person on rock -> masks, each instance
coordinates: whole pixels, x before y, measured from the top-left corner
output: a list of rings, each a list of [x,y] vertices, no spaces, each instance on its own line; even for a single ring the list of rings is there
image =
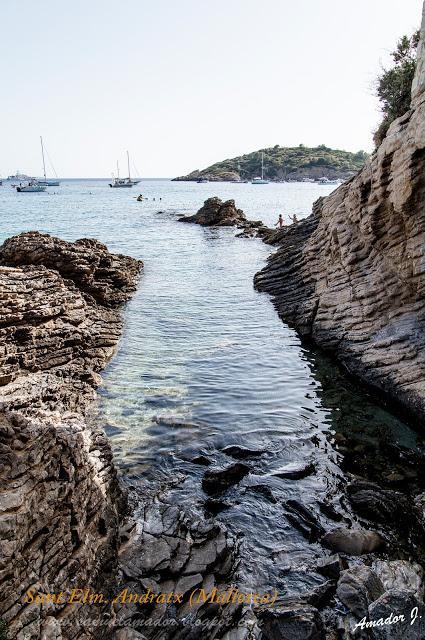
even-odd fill
[[[285,222],[282,214],[279,214],[279,217],[277,222],[275,226],[280,227],[278,228],[283,228],[285,226]]]
[[[291,223],[296,224],[298,223],[298,220],[295,213],[294,213],[292,217],[292,219],[290,215],[289,216],[290,221],[291,219]]]

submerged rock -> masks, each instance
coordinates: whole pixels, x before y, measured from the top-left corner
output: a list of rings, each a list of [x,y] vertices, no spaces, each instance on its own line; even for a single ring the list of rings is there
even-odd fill
[[[290,499],[284,504],[287,510],[286,517],[291,524],[300,531],[309,542],[317,541],[323,535],[325,531],[318,519],[311,509],[307,508],[305,505],[294,499]]]
[[[191,459],[190,461],[194,464],[196,464],[202,466],[209,466],[213,463],[212,462],[208,457],[202,454],[199,454]]]
[[[271,488],[264,484],[255,484],[253,485],[249,485],[246,487],[246,491],[256,493],[261,495],[269,501],[273,503],[277,503],[278,501],[275,496]]]
[[[323,537],[321,542],[334,551],[345,553],[349,555],[361,555],[370,553],[379,549],[384,545],[384,540],[377,532],[360,529],[351,529],[343,527],[339,527],[327,532]]]
[[[222,449],[222,452],[227,455],[237,459],[244,459],[261,456],[264,452],[264,450],[256,450],[241,446],[237,445],[228,445]]]
[[[249,466],[243,463],[234,463],[224,467],[215,469],[210,469],[204,473],[202,481],[202,487],[205,492],[210,495],[218,494],[223,492],[232,486],[239,483],[251,470]]]
[[[295,466],[291,468],[284,469],[281,471],[274,472],[273,475],[283,479],[298,480],[303,479],[315,473],[316,467],[314,463],[308,463],[307,465],[300,467]]]

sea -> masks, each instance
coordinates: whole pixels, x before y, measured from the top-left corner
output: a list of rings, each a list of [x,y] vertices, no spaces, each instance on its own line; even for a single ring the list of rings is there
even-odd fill
[[[326,354],[303,344],[295,331],[280,320],[268,296],[254,290],[252,279],[274,249],[258,239],[237,238],[234,228],[206,228],[177,221],[181,216],[195,213],[209,196],[235,200],[247,217],[274,226],[280,213],[307,217],[316,198],[328,195],[336,186],[310,183],[272,183],[267,185],[177,182],[169,180],[145,180],[131,189],[110,189],[107,180],[67,180],[43,193],[18,193],[6,181],[0,188],[0,241],[24,231],[39,230],[72,241],[86,236],[104,242],[112,252],[127,254],[143,261],[144,267],[137,292],[124,309],[124,331],[116,355],[104,373],[96,418],[109,436],[121,479],[130,486],[151,487],[173,481],[172,499],[201,517],[215,517],[231,530],[243,546],[242,581],[258,591],[273,584],[294,595],[314,585],[315,576],[305,570],[306,561],[320,555],[319,544],[309,544],[299,530],[285,517],[287,500],[296,500],[324,520],[318,505],[328,504],[350,521],[353,516],[341,497],[341,486],[357,476],[377,480],[398,470],[390,451],[423,451],[423,442],[413,427],[354,380],[349,379]],[[218,467],[233,461],[222,450],[231,444],[249,448],[260,453],[250,461],[251,473],[225,496],[213,514],[200,484],[206,467],[191,461],[201,455]],[[295,481],[281,476],[307,468],[314,471]],[[141,203],[135,199],[140,193],[146,198]]]

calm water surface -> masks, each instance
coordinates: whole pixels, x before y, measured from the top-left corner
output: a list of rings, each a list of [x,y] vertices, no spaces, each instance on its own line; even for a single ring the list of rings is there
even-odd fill
[[[200,482],[206,468],[189,461],[201,452],[217,463],[231,461],[220,450],[233,443],[265,452],[251,463],[254,471],[227,496],[230,506],[218,515],[245,543],[242,575],[251,587],[278,585],[295,593],[308,579],[301,566],[294,571],[294,558],[318,552],[316,545],[307,545],[303,537],[285,520],[283,505],[287,499],[296,499],[315,509],[319,500],[326,500],[340,509],[338,488],[345,480],[340,455],[333,445],[334,433],[359,439],[359,457],[385,442],[415,449],[419,444],[413,431],[340,374],[325,358],[303,347],[294,331],[280,321],[268,297],[253,290],[253,274],[262,267],[271,249],[258,240],[237,239],[233,229],[208,229],[176,222],[179,216],[195,212],[207,197],[233,198],[249,217],[273,226],[280,212],[295,213],[301,219],[310,213],[313,201],[333,187],[303,183],[259,185],[174,183],[169,181],[145,181],[131,190],[111,190],[105,181],[68,181],[44,194],[18,194],[6,183],[0,190],[1,239],[26,230],[38,229],[71,240],[92,236],[106,243],[111,251],[125,253],[144,260],[145,267],[138,291],[125,311],[125,330],[117,355],[106,371],[101,395],[100,419],[110,437],[121,474],[130,483],[150,483],[181,474],[183,480],[174,490],[173,499],[203,513],[206,505]],[[316,467],[315,473],[300,481],[280,479],[277,473],[311,463]],[[275,504],[248,487],[260,484],[270,487],[279,501]],[[141,203],[134,200],[139,191],[150,199]]]

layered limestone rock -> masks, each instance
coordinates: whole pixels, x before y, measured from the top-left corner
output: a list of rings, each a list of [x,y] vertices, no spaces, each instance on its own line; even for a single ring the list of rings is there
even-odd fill
[[[271,294],[281,317],[303,335],[337,356],[347,369],[390,396],[418,416],[423,416],[425,408],[425,90],[425,19],[422,28],[417,70],[413,87],[411,109],[392,124],[384,141],[357,176],[341,186],[329,196],[316,202],[311,216],[299,224],[275,234],[270,241],[278,245],[278,250],[270,257],[267,266],[255,276],[255,287]]]
[[[107,594],[117,561],[120,515],[124,502],[118,485],[110,447],[103,432],[88,420],[100,372],[111,357],[121,333],[121,315],[118,307],[129,298],[136,285],[141,263],[130,258],[110,254],[105,246],[93,239],[69,243],[33,231],[10,239],[0,249],[0,491],[0,529],[1,533],[0,582],[1,593],[0,615],[6,623],[9,637],[18,640],[102,637],[102,628],[88,625],[88,618],[97,616],[103,608],[66,604],[72,588],[100,588]],[[65,593],[59,603],[35,602],[35,594],[61,593]]]

